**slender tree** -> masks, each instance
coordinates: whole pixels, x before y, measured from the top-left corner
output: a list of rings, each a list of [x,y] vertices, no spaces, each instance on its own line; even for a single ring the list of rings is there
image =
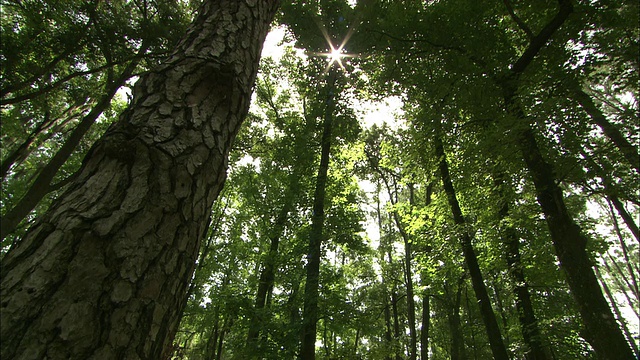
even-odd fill
[[[337,64],[331,64],[327,85],[327,99],[324,112],[323,129],[321,140],[321,157],[316,182],[313,205],[313,211],[307,259],[303,317],[302,340],[300,354],[300,359],[311,360],[315,359],[316,330],[318,318],[319,277],[324,223],[325,219],[325,201],[332,136],[332,126],[335,106],[334,101],[334,95],[337,72]]]
[[[132,105],[93,148],[87,156],[77,178],[68,189],[37,222],[14,249],[6,255],[2,264],[1,303],[1,358],[48,358],[55,359],[116,358],[132,354],[144,358],[160,358],[172,340],[196,259],[208,212],[223,185],[229,148],[247,112],[261,47],[278,4],[275,0],[249,1],[204,1],[196,19],[173,53],[158,67],[141,77],[134,90]]]
[[[503,341],[499,326],[495,317],[478,262],[477,256],[473,247],[471,237],[468,230],[463,228],[460,232],[461,240],[461,244],[466,264],[471,278],[474,291],[476,295],[489,340],[492,353],[495,359],[509,359],[508,353]],[[434,140],[435,153],[439,161],[439,169],[443,185],[456,225],[462,227],[467,226],[457,198],[451,178],[444,148],[442,141],[437,134]]]

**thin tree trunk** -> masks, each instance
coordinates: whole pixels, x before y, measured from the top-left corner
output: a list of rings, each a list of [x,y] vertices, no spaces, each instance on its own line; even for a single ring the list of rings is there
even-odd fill
[[[630,296],[627,290],[630,290],[629,285],[625,278],[625,275],[617,265],[614,259],[608,253],[608,261],[606,257],[603,262],[608,274],[612,276],[613,280],[620,289],[622,293],[626,299],[629,306],[638,318],[640,319],[640,314],[639,310],[634,302]],[[614,272],[609,263],[614,263],[614,267],[617,271]],[[618,276],[615,275],[617,272]],[[625,288],[625,284],[627,285]]]
[[[274,285],[276,266],[276,258],[278,254],[278,249],[281,236],[284,230],[291,207],[292,207],[291,200],[285,199],[286,203],[279,213],[273,226],[272,234],[270,238],[271,242],[269,250],[259,277],[259,282],[255,300],[254,311],[251,318],[247,338],[247,347],[250,351],[248,353],[256,353],[257,345],[257,341],[259,337],[260,330],[265,320],[262,313],[267,302],[267,297]]]
[[[611,305],[624,332],[628,343],[629,343],[636,357],[639,357],[640,355],[638,348],[635,343],[635,340],[632,335],[626,323],[625,319],[622,315],[617,303],[608,286],[604,280],[600,272],[598,267],[595,267],[596,274],[608,298]]]
[[[420,336],[420,360],[428,360],[429,356],[429,342],[430,320],[430,296],[425,288],[423,295],[422,312],[422,322]],[[425,195],[425,207],[430,206],[432,201],[432,194],[434,182],[432,181],[427,185]],[[422,286],[427,286],[428,280],[424,272],[421,275],[421,280]]]
[[[451,360],[466,360],[466,353],[464,347],[464,337],[461,329],[460,310],[462,287],[465,278],[463,275],[458,282],[456,292],[455,298],[453,302],[449,302],[450,306],[448,317],[448,321],[450,330],[451,342]],[[445,290],[449,299],[451,300],[451,292],[447,290],[449,288],[445,282]]]
[[[194,23],[173,54],[156,69],[142,76],[135,85],[133,103],[87,155],[77,178],[3,260],[1,287],[1,359],[70,359],[138,357],[143,358],[160,358],[165,347],[171,345],[194,266],[209,210],[223,185],[229,148],[248,110],[251,92],[257,70],[261,47],[277,7],[276,0],[210,0],[203,3]]]
[[[392,329],[391,320],[391,312],[389,300],[389,296],[387,293],[385,287],[385,301],[384,305],[385,327],[385,331],[384,338],[386,343],[388,347],[391,347],[393,343],[392,332],[391,327]],[[390,354],[385,357],[386,360],[393,360]]]
[[[327,88],[329,93],[325,110],[323,132],[321,142],[321,158],[316,183],[314,198],[312,221],[307,260],[307,274],[305,288],[303,318],[302,343],[299,357],[304,360],[311,360],[315,359],[316,328],[318,316],[319,275],[321,256],[321,247],[324,223],[324,203],[326,193],[327,177],[330,155],[334,101],[333,93],[337,74],[334,66],[330,71]]]
[[[500,331],[487,291],[478,262],[477,257],[473,248],[470,235],[468,231],[462,230],[460,235],[461,237],[461,245],[465,260],[480,309],[489,340],[492,353],[495,359],[509,359]],[[455,224],[461,227],[466,225],[451,179],[444,149],[441,139],[436,135],[435,142],[436,156],[440,160],[439,167],[443,185],[449,204],[451,208]]]
[[[498,214],[502,225],[502,231],[503,241],[505,245],[505,255],[510,274],[514,285],[514,290],[516,306],[524,341],[527,347],[525,354],[528,360],[546,360],[550,357],[544,349],[538,324],[531,301],[528,282],[525,277],[520,254],[519,237],[515,228],[509,224],[508,220],[510,209],[507,192],[506,185],[503,180],[505,175],[499,174],[494,177],[495,184],[498,189],[500,198],[502,203]]]
[[[467,309],[467,315],[470,333],[471,333],[471,341],[473,352],[473,356],[474,360],[478,360],[478,344],[476,340],[476,334],[474,330],[475,326],[474,325],[474,319],[472,318],[471,307],[471,302],[468,295],[468,287],[465,286],[464,291],[465,289],[465,297]]]
[[[622,202],[615,196],[611,195],[607,197],[611,202],[616,209],[631,232],[640,244],[640,231],[632,216],[628,212],[625,208]]]
[[[45,115],[45,119],[39,123],[21,144],[16,147],[7,155],[3,159],[0,165],[0,178],[4,179],[11,168],[23,162],[40,143],[49,139],[52,135],[60,132],[62,128],[71,121],[77,119],[83,112],[83,107],[71,105],[63,113],[60,118],[53,119],[49,119],[50,116],[48,112]],[[51,128],[43,140],[36,141],[39,136]]]
[[[430,319],[430,295],[425,292],[423,296],[422,317],[422,324],[420,340],[421,345],[420,356],[421,360],[429,360],[429,341]]]
[[[405,280],[407,295],[407,317],[409,324],[409,333],[410,337],[409,350],[409,360],[415,360],[417,356],[417,334],[415,312],[415,305],[411,266],[412,253],[411,246],[411,240],[403,225],[397,210],[393,210],[392,216],[398,230],[403,240],[404,246],[404,262],[403,260]],[[389,184],[385,178],[385,183],[389,197],[394,206],[398,201],[393,199],[397,197],[397,190],[395,196]],[[412,195],[413,191],[412,186],[408,186]],[[382,171],[377,169],[381,176],[382,178]]]
[[[618,222],[610,202],[609,204],[609,208],[613,223],[615,231],[617,235],[624,258],[628,273],[631,279],[632,287],[634,293],[637,300],[640,302],[640,287],[639,289],[636,273],[633,268],[634,260],[630,258],[628,248],[624,240],[624,237],[619,226]]]
[[[391,312],[389,300],[390,295],[389,294],[384,274],[382,277],[382,285],[384,292],[384,305],[385,327],[385,332],[384,337],[387,347],[390,348],[393,346],[391,317]],[[384,237],[380,199],[380,192],[381,188],[379,179],[377,183],[376,210],[377,222],[380,242],[379,249],[384,249]],[[381,262],[384,262],[385,253],[382,251],[380,254],[380,258]],[[385,358],[385,360],[393,360],[390,352]],[[389,254],[389,258],[391,261],[391,254]]]
[[[632,294],[636,301],[640,302],[640,296],[635,290],[633,283],[628,280],[630,276],[633,280],[634,275],[633,273],[629,274],[625,273],[625,272],[616,259],[613,258],[610,253],[607,253],[608,257],[616,271],[619,276],[619,280],[620,278],[626,286],[621,288],[625,291],[625,296],[629,297],[628,292]],[[627,263],[628,266],[631,265]]]
[[[394,283],[391,294],[393,322],[394,334],[394,340],[393,347],[396,351],[395,352],[395,356],[396,360],[402,359],[399,353],[400,331],[400,325],[398,307],[397,285]],[[390,248],[388,252],[389,262],[390,266],[392,263],[392,256]]]
[[[602,130],[605,134],[619,150],[632,167],[636,169],[640,174],[640,154],[637,148],[632,145],[624,136],[616,126],[607,120],[606,116],[602,112],[596,105],[590,95],[579,89],[574,92],[574,97],[593,120]]]

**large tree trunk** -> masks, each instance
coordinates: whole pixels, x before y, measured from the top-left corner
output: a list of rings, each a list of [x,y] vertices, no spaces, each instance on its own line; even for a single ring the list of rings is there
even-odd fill
[[[307,259],[307,269],[305,288],[303,315],[302,342],[301,344],[300,359],[311,360],[315,359],[316,330],[318,315],[319,277],[324,220],[324,207],[330,155],[334,102],[333,93],[337,74],[334,66],[330,71],[328,82],[328,97],[324,117],[323,132],[321,140],[321,156],[314,195],[313,211]]]
[[[277,6],[276,0],[213,0],[204,2],[196,19],[174,53],[156,69],[141,77],[135,86],[132,105],[87,155],[78,177],[2,262],[1,305],[1,358],[6,359],[75,359],[160,358],[164,347],[171,345],[194,266],[209,211],[224,182],[229,148],[248,110],[251,90],[257,70],[261,47]]]
[[[464,230],[461,233],[461,245],[465,261],[470,275],[473,288],[477,298],[483,320],[489,340],[490,346],[494,359],[509,359],[501,334],[487,291],[478,262],[477,257],[472,245],[471,236],[468,231]],[[443,185],[449,204],[451,208],[455,224],[462,227],[465,225],[465,220],[456,195],[450,175],[442,140],[436,135],[435,142],[436,157],[440,160],[439,167]]]
[[[585,329],[585,338],[592,345],[598,356],[604,359],[634,359],[630,348],[616,323],[610,307],[604,297],[586,250],[587,239],[582,233],[580,228],[574,221],[565,205],[563,193],[556,181],[552,166],[544,160],[536,141],[533,131],[530,127],[522,132],[518,143],[534,183],[538,202],[542,208],[560,264],[567,276],[567,282],[580,311]]]

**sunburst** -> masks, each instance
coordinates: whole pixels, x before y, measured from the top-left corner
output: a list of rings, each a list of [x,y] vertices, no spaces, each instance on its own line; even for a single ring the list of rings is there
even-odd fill
[[[334,46],[330,36],[324,26],[319,26],[323,36],[325,39],[329,47],[329,51],[322,53],[315,53],[312,55],[322,56],[328,58],[328,63],[324,71],[325,73],[328,72],[331,67],[336,63],[344,72],[346,69],[343,63],[343,59],[356,57],[356,55],[350,54],[345,50],[345,46],[351,37],[353,33],[354,27],[350,28],[348,32],[344,38],[342,42],[338,47]]]

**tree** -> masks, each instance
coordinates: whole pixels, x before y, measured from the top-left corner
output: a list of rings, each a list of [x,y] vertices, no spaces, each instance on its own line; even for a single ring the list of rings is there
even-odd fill
[[[205,1],[186,35],[167,60],[137,81],[131,106],[89,152],[77,178],[4,259],[2,265],[2,358],[48,358],[83,359],[92,356],[110,358],[135,354],[140,357],[160,358],[172,339],[178,323],[209,210],[222,187],[229,148],[247,112],[252,85],[257,71],[260,50],[278,3],[266,1]]]

